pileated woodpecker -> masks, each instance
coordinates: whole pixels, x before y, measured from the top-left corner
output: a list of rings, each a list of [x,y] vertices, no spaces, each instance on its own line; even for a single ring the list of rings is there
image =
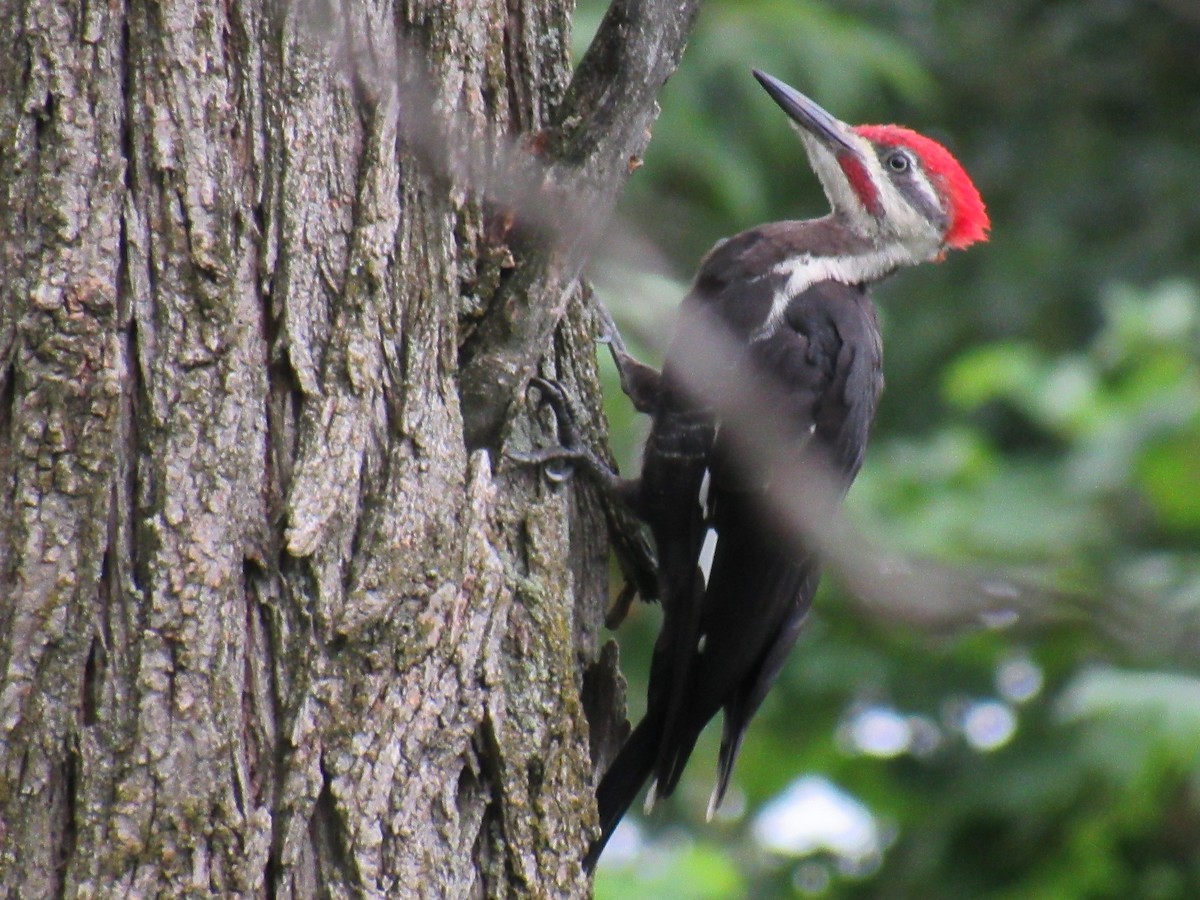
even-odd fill
[[[659,555],[658,591],[665,613],[651,664],[647,712],[617,755],[597,789],[602,836],[590,848],[584,864],[590,869],[645,781],[654,779],[648,804],[673,792],[702,728],[723,709],[724,727],[710,815],[723,798],[746,729],[793,646],[819,582],[819,562],[772,514],[765,499],[773,486],[816,468],[830,474],[836,496],[844,495],[859,470],[883,382],[881,337],[867,287],[901,268],[941,258],[947,250],[985,240],[989,222],[980,195],[959,163],[939,143],[900,126],[847,126],[788,85],[756,69],[754,75],[796,127],[833,211],[819,220],[768,223],[719,242],[706,256],[682,308],[678,330],[660,374],[613,347],[625,389],[638,409],[653,416],[640,479],[621,482],[608,473],[609,483],[650,527]],[[730,378],[751,381],[762,401],[755,414],[768,416],[788,446],[770,463],[745,458],[736,435],[723,428],[721,401],[696,385],[693,355],[705,353],[704,329],[715,329],[718,344],[736,348],[735,358],[720,361]],[[539,379],[537,385],[558,414],[561,435],[569,417],[557,386]]]

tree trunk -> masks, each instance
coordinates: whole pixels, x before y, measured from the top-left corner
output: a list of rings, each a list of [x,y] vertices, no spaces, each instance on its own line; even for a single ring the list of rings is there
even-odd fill
[[[591,314],[576,277],[593,233],[581,225],[567,238],[530,226],[519,196],[498,203],[471,174],[513,154],[512,137],[541,155],[556,184],[576,173],[603,220],[654,115],[653,96],[677,61],[697,3],[618,2],[568,92],[568,0],[401,0],[391,3],[0,0],[0,595],[0,893],[4,896],[577,896],[589,889],[578,862],[594,825],[593,776],[624,715],[613,651],[595,652],[608,586],[605,516],[599,497],[583,483],[560,488],[506,458],[502,448],[546,439],[521,390],[535,366],[565,382],[582,409],[599,409]],[[589,439],[603,445],[602,421],[590,416]]]

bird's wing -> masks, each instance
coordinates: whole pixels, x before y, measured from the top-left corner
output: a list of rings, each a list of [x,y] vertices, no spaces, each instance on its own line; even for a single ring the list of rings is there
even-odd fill
[[[819,580],[818,561],[770,508],[771,495],[782,480],[807,476],[812,469],[829,473],[839,494],[846,489],[860,466],[882,381],[878,335],[870,303],[859,289],[824,281],[792,299],[783,326],[766,338],[752,343],[742,376],[753,380],[762,405],[752,411],[767,418],[784,439],[770,460],[747,458],[745,441],[725,427],[719,429],[710,457],[712,509],[709,525],[717,535],[711,570],[706,584],[695,648],[689,667],[689,683],[680,694],[682,707],[672,718],[676,726],[663,735],[661,758],[670,762],[657,770],[663,795],[673,789],[701,729],[724,706],[726,723],[716,801],[724,791],[746,726],[772,684],[798,634]]]
[[[699,320],[716,321],[724,341],[746,350],[730,377],[758,386],[766,402],[759,414],[784,427],[788,438],[781,459],[802,467],[817,447],[848,484],[858,469],[881,383],[878,336],[870,304],[861,290],[828,283],[815,285],[790,301],[780,326],[764,339],[752,339],[788,283],[776,265],[796,249],[780,242],[777,230],[755,230],[723,242],[709,254],[683,307],[681,327],[664,366],[643,464],[638,510],[651,527],[659,554],[664,621],[652,657],[647,713],[605,774],[597,793],[603,835],[588,855],[593,862],[646,779],[655,774],[661,797],[672,792],[702,728],[724,706],[727,711],[727,750],[723,750],[721,785],[726,784],[745,727],[786,657],[818,582],[817,561],[790,536],[771,524],[763,504],[771,478],[739,455],[736,433],[719,431],[717,405],[688,388],[685,360],[706,349],[688,326]],[[701,572],[701,558],[710,525],[718,537],[708,578]]]
[[[647,438],[635,509],[649,526],[654,537],[659,563],[659,596],[665,614],[651,659],[647,712],[606,773],[597,793],[604,841],[646,780],[657,767],[666,748],[661,735],[676,729],[675,718],[684,705],[683,695],[688,689],[699,631],[705,581],[699,565],[707,528],[707,511],[703,498],[716,427],[712,406],[689,381],[688,358],[705,353],[702,332],[697,346],[696,323],[729,313],[739,318],[738,306],[728,302],[732,286],[739,286],[744,308],[769,308],[777,286],[765,280],[746,279],[744,270],[751,256],[770,248],[770,241],[757,232],[749,232],[719,243],[702,265],[694,288],[683,301],[677,335],[668,352],[655,394],[651,432]],[[722,337],[736,337],[737,327],[725,322]]]

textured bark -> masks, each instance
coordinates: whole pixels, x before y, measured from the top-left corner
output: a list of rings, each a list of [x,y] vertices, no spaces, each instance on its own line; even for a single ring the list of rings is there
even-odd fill
[[[585,408],[599,408],[590,314],[576,281],[582,256],[558,246],[545,228],[521,229],[522,212],[485,199],[469,173],[525,140],[563,174],[574,166],[614,198],[654,112],[652,96],[676,62],[697,4],[626,3],[603,37],[617,47],[631,20],[662,31],[640,89],[622,94],[617,70],[609,71],[619,129],[580,106],[555,111],[567,93],[569,0],[402,0],[386,3],[0,1],[0,655],[0,896],[577,896],[589,892],[578,863],[594,822],[592,778],[622,716],[614,653],[595,651],[608,585],[603,509],[586,484],[559,488],[503,457],[503,446],[528,443],[541,427],[519,396],[535,365],[565,381]],[[505,359],[504,395],[480,401],[460,389],[460,366]],[[572,96],[595,94],[606,70],[596,65]],[[487,421],[487,441],[467,440],[465,419]]]

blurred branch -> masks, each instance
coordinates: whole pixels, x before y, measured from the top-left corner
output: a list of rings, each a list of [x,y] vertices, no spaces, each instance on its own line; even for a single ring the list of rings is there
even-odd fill
[[[527,144],[514,140],[470,111],[452,105],[424,69],[425,51],[393,34],[319,14],[324,6],[297,0],[312,34],[327,35],[334,59],[348,71],[362,104],[399,103],[402,140],[430,169],[513,215],[527,239],[514,273],[496,298],[467,350],[460,383],[471,446],[489,442],[511,402],[532,371],[575,288],[580,271],[595,249],[629,173],[637,166],[657,114],[655,96],[678,63],[699,8],[699,0],[669,4],[647,0],[614,0],[565,94],[552,126]],[[768,502],[806,548],[816,548],[834,574],[842,579],[859,609],[873,620],[951,635],[989,627],[1031,632],[1064,625],[1088,625],[1096,634],[1135,657],[1173,660],[1193,667],[1200,656],[1200,626],[1148,599],[1112,593],[1101,597],[1064,593],[1003,573],[903,558],[869,543],[844,519],[833,480],[814,459],[803,479],[778,483]],[[788,451],[762,386],[728,378],[740,352],[715,328],[704,328],[686,362],[694,389],[717,397],[716,410],[739,440],[747,466],[779,466]],[[647,346],[662,346],[659,332],[639,335]],[[1173,0],[1158,0],[1184,18],[1183,5]]]
[[[638,168],[658,112],[656,96],[679,62],[700,7],[700,0],[613,0],[548,129],[518,141],[503,132],[428,70],[428,51],[382,23],[337,18],[320,0],[297,0],[295,5],[312,36],[325,43],[333,60],[345,70],[363,108],[397,102],[401,140],[433,172],[499,209],[516,236],[512,275],[504,282],[461,352],[460,392],[468,447],[480,447],[493,440],[511,403],[534,370],[577,287],[580,271],[596,249],[629,174]]]
[[[825,566],[845,584],[852,603],[866,616],[885,627],[899,625],[941,635],[957,635],[987,629],[1031,634],[1062,627],[1085,627],[1124,656],[1160,664],[1167,658],[1184,668],[1196,668],[1200,653],[1200,623],[1195,615],[1185,616],[1153,600],[1111,590],[1102,596],[1060,591],[1008,573],[902,557],[870,543],[852,526],[841,511],[842,489],[833,472],[816,453],[804,453],[781,426],[784,416],[777,411],[770,384],[760,384],[745,376],[744,352],[715,320],[703,318],[694,310],[687,321],[680,321],[676,342],[690,351],[673,359],[690,390],[710,403],[725,435],[733,440],[744,468],[767,473],[771,488],[763,498],[766,514],[774,516],[797,541],[797,553],[819,552]],[[644,333],[638,337],[652,345],[659,339]]]
[[[576,281],[608,219],[628,175],[637,168],[659,110],[654,99],[680,59],[700,6],[699,0],[664,3],[657,0],[613,0],[572,81],[553,125],[539,140],[549,170],[545,177],[561,201],[554,240],[529,243],[518,260],[516,272],[501,290],[475,335],[461,374],[460,388],[469,447],[490,441],[518,390],[526,382],[575,288]]]

